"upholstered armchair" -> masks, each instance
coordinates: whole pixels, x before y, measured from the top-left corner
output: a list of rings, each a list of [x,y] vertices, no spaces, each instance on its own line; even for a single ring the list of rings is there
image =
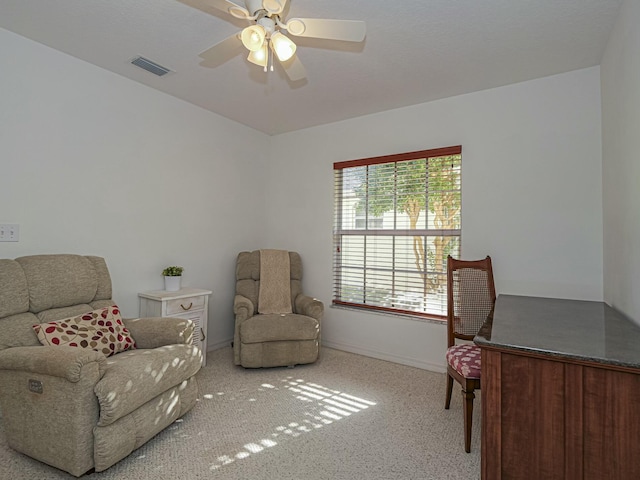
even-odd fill
[[[299,253],[279,250],[259,250],[251,252],[242,252],[237,256],[236,273],[236,293],[234,301],[235,327],[233,350],[235,364],[248,368],[287,366],[312,363],[317,360],[320,352],[321,328],[321,320],[324,308],[321,302],[302,293],[302,263]]]
[[[100,257],[73,255],[37,255],[0,260],[0,407],[8,445],[15,450],[77,476],[92,470],[101,472],[128,455],[192,408],[196,403],[198,393],[195,375],[200,369],[202,356],[198,347],[192,345],[193,325],[191,321],[177,318],[150,318],[122,319],[112,297],[111,279],[104,259]]]

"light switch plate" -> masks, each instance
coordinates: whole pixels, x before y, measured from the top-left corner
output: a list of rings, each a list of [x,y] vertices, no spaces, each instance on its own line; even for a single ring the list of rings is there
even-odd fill
[[[19,224],[0,224],[0,242],[19,242]]]

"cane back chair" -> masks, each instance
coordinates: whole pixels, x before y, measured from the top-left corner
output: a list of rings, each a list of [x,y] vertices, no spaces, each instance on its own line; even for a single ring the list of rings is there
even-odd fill
[[[448,347],[446,352],[447,368],[447,384],[445,408],[449,410],[454,379],[462,386],[465,441],[465,452],[470,453],[474,391],[480,388],[481,367],[480,348],[471,342],[485,321],[492,315],[496,297],[491,260],[488,255],[485,259],[472,261],[454,259],[448,255],[447,264],[448,310],[447,314],[448,334]],[[457,345],[456,340],[467,341]]]

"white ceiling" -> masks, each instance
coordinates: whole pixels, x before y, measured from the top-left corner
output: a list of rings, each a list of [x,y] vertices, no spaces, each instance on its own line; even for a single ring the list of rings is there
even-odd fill
[[[199,66],[199,53],[249,24],[222,13],[210,15],[173,0],[0,0],[0,26],[11,31],[214,112],[271,135],[587,67],[598,65],[622,0],[291,0],[289,16],[365,20],[368,29],[365,41],[360,44],[292,37],[298,46],[297,55],[307,70],[307,80],[291,83],[280,68],[270,74],[248,62],[243,52],[214,69]],[[160,78],[128,63],[139,54],[174,71]]]

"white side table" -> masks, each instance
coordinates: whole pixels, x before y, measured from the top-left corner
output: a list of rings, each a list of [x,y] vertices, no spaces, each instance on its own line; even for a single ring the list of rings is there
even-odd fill
[[[212,291],[192,288],[183,288],[178,291],[172,292],[160,290],[139,293],[140,301],[140,317],[174,317],[192,320],[195,324],[193,339],[193,344],[199,346],[202,352],[202,365],[206,365],[208,310],[208,298]]]

